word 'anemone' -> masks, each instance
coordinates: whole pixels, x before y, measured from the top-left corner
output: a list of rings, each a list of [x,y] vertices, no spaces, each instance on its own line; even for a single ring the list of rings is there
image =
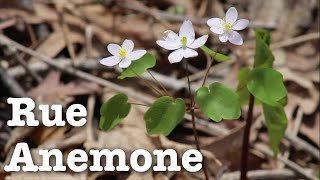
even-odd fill
[[[131,154],[130,158],[126,158],[126,154],[123,150],[119,149],[110,150],[106,149],[99,150],[95,149],[91,149],[89,153],[92,157],[92,165],[88,167],[88,155],[84,150],[78,149],[74,149],[67,155],[67,165],[69,169],[75,172],[82,172],[87,170],[94,171],[129,171],[130,167],[126,163],[126,159],[130,159],[130,165],[133,170],[137,172],[147,172],[153,164],[153,171],[180,171],[182,167],[178,165],[178,158],[177,153],[174,149],[160,150],[154,150],[153,153],[157,162],[152,164],[152,155],[147,150],[141,149],[136,150]],[[9,165],[5,166],[4,170],[8,172],[16,172],[21,170],[25,172],[32,172],[41,171],[45,172],[52,171],[66,171],[67,169],[63,162],[63,154],[60,149],[43,150],[39,150],[39,155],[42,156],[42,165],[35,165],[32,159],[29,147],[26,143],[18,143],[15,148]],[[202,169],[203,156],[198,150],[190,149],[183,154],[181,163],[184,169],[190,172],[196,172]],[[165,165],[165,159],[166,157],[170,158],[170,162],[168,166]],[[116,168],[114,165],[114,157],[117,156],[118,162]],[[50,164],[50,158],[55,158],[55,164]],[[105,165],[101,166],[101,160],[105,161]],[[24,164],[22,169],[20,164]]]

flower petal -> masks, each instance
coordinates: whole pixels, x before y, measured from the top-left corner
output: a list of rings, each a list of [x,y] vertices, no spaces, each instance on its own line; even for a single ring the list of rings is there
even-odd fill
[[[100,63],[107,66],[113,66],[117,65],[120,61],[120,59],[116,56],[109,56],[111,57],[102,58],[104,59],[100,60]]]
[[[110,53],[111,54],[115,56],[117,55],[121,47],[119,45],[115,44],[111,44],[113,43],[109,44],[108,44],[107,48]]]
[[[126,49],[127,53],[131,52],[133,50],[134,46],[134,44],[132,40],[126,40],[128,39],[124,40],[123,44],[120,46],[125,49]]]
[[[136,51],[132,51],[129,55],[128,60],[129,58],[132,62],[133,61],[137,60],[144,56],[147,52],[146,50],[134,50]]]
[[[227,42],[228,38],[228,33],[224,33],[224,34],[219,35],[219,40],[222,42]]]
[[[164,40],[169,42],[172,43],[176,44],[180,44],[180,39],[178,35],[174,32],[170,30],[168,30],[164,32],[165,34]]]
[[[238,19],[232,27],[233,30],[242,30],[246,28],[249,24],[249,20],[245,19],[239,19],[239,21]]]
[[[208,38],[208,35],[204,35],[202,36],[197,39],[192,43],[188,45],[187,46],[187,47],[195,49],[195,48],[199,48],[201,46],[205,44]]]
[[[218,34],[222,34],[224,33],[224,29],[223,25],[224,21],[222,19],[218,18],[212,18],[208,20],[207,23],[210,27],[210,30],[215,33]]]
[[[174,63],[180,62],[182,59],[184,55],[184,51],[181,47],[180,49],[176,50],[169,54],[168,59],[171,64]]]
[[[119,64],[119,67],[122,68],[127,68],[129,65],[130,67],[130,65],[132,61],[128,58],[124,58],[124,60],[123,58]]]
[[[236,21],[238,16],[238,12],[237,12],[236,8],[232,7],[230,8],[229,8],[226,14],[226,22],[232,24]]]
[[[187,48],[183,50],[183,54],[184,58],[189,58],[198,56],[197,50],[196,52],[195,50],[188,48]]]
[[[238,32],[234,31],[233,31],[230,33],[229,34],[228,40],[233,44],[237,45],[241,45],[243,44],[243,40],[241,36]]]
[[[156,43],[163,48],[167,49],[168,50],[175,50],[181,47],[181,45],[176,43],[172,43],[168,41],[162,40],[157,40]]]
[[[179,32],[179,36],[180,38],[185,37],[187,38],[187,43],[192,43],[194,41],[195,37],[195,32],[191,21],[189,20],[185,20],[182,25]]]

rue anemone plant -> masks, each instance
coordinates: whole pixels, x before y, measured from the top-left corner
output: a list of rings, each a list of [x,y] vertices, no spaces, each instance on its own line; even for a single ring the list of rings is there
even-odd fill
[[[112,44],[108,44],[108,50],[112,56],[104,58],[100,61],[101,64],[109,66],[119,65],[123,70],[118,78],[120,79],[140,77],[140,75],[146,72],[150,74],[159,85],[149,84],[151,88],[160,95],[151,105],[134,103],[128,100],[128,96],[122,93],[115,95],[103,104],[100,110],[100,128],[105,131],[109,131],[122,121],[129,114],[132,105],[143,105],[149,108],[144,115],[148,135],[149,134],[162,134],[166,136],[170,134],[175,127],[183,120],[186,113],[190,113],[192,117],[193,130],[197,149],[200,150],[197,135],[195,119],[195,109],[199,109],[203,114],[213,121],[218,122],[225,120],[237,120],[241,115],[241,106],[249,106],[248,111],[243,142],[241,170],[241,179],[246,179],[248,150],[250,146],[248,142],[253,110],[255,105],[261,105],[263,109],[270,142],[273,151],[276,157],[278,151],[278,147],[283,136],[287,125],[287,119],[284,110],[286,104],[287,92],[282,75],[276,70],[272,68],[274,57],[269,47],[270,43],[270,35],[268,31],[260,29],[255,29],[256,41],[256,49],[254,65],[252,68],[246,67],[241,69],[238,76],[238,87],[236,91],[232,90],[221,83],[216,82],[206,86],[205,83],[211,67],[214,61],[221,62],[230,60],[230,57],[214,51],[205,45],[208,35],[204,35],[196,39],[194,29],[191,21],[186,20],[183,23],[178,34],[170,30],[166,30],[164,39],[155,42],[160,46],[168,50],[172,50],[168,57],[170,63],[178,63],[183,60],[185,64],[187,73],[190,97],[188,105],[183,98],[172,97],[161,83],[148,71],[156,65],[156,59],[154,55],[144,50],[134,50],[134,43],[130,40],[125,40],[122,45]],[[238,16],[237,10],[232,6],[227,12],[223,19],[217,18],[211,18],[207,22],[212,32],[219,35],[220,42],[229,42],[236,45],[243,45],[243,39],[237,31],[245,29],[250,22],[246,19],[241,19],[237,20]],[[198,56],[198,47],[211,57],[211,61],[203,78],[202,86],[193,94],[190,87],[189,75],[187,59]],[[210,179],[204,164],[203,168],[206,179]]]

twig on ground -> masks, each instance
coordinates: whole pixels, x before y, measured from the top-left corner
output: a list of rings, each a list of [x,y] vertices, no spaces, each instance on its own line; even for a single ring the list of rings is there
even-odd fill
[[[54,4],[56,5],[55,7],[57,11],[59,22],[60,25],[62,30],[63,36],[64,39],[67,47],[68,52],[71,58],[72,62],[73,63],[75,59],[75,51],[73,45],[70,40],[69,37],[69,29],[68,25],[65,20],[64,17],[65,11],[63,6],[63,2],[62,4],[58,3]]]
[[[286,164],[289,168],[293,170],[304,177],[311,180],[317,180],[318,178],[314,176],[311,172],[307,171],[303,168],[299,166],[299,165],[292,161],[284,158],[280,155],[278,156],[278,160],[279,160]],[[265,145],[261,144],[255,144],[254,147],[257,150],[267,155],[268,156],[273,157],[273,153],[271,149]]]
[[[38,43],[35,32],[34,31],[31,25],[25,22],[24,22],[26,26],[26,28],[30,37],[31,41],[31,47],[36,47],[37,43]]]
[[[319,161],[320,159],[319,149],[318,149],[314,147],[308,143],[306,142],[302,139],[296,136],[286,134],[285,137],[286,139],[290,141],[291,146],[293,146],[298,150],[303,150],[307,152]]]
[[[318,32],[314,32],[316,33],[311,33],[304,35],[299,36],[291,38],[292,39],[287,39],[279,42],[273,43],[270,46],[271,50],[275,50],[276,49],[290,47],[290,46],[302,43],[313,40],[320,39],[320,33]],[[249,51],[243,59],[249,59],[253,56],[255,52],[253,51]],[[252,49],[255,47],[253,46],[249,48]],[[247,48],[249,47],[245,47],[243,48]]]
[[[149,70],[158,81],[164,86],[173,90],[180,90],[184,88],[188,88],[188,84],[185,81],[173,78],[169,76],[164,75],[151,70]],[[76,59],[74,66],[76,68],[84,70],[99,70],[112,69],[106,66],[101,66],[97,59]],[[39,61],[41,62],[35,62],[31,64],[29,64],[29,68],[34,71],[38,72],[43,71],[47,71],[50,66],[44,62]],[[22,67],[18,66],[8,69],[8,74],[9,74],[14,77],[16,77],[23,76],[26,72]],[[66,68],[71,66],[71,64],[70,59],[64,59],[54,59],[55,63]],[[147,73],[143,73],[145,74],[139,75],[143,78],[150,81],[157,83],[151,76],[151,75]],[[196,87],[192,85],[191,88],[192,92],[195,92],[196,88]],[[116,71],[120,72],[120,70],[116,69]]]
[[[17,50],[13,47],[7,46],[7,51],[6,51],[8,56],[11,56],[18,61],[21,65],[26,71],[29,74],[36,80],[38,84],[41,83],[42,79],[38,74],[30,69],[27,62],[24,60],[23,59],[21,55],[20,56],[18,51],[17,53]]]
[[[305,42],[307,41],[319,39],[320,37],[320,33],[318,32],[314,32],[316,33],[311,33],[307,34],[292,38],[282,41],[271,44],[271,49],[276,49],[290,46]]]
[[[300,127],[303,116],[303,112],[301,108],[298,108],[296,118],[295,118],[293,130],[289,133],[291,134],[287,133],[285,135],[287,136],[288,135],[293,138],[293,137],[297,137],[298,132]],[[287,149],[284,153],[283,157],[287,159],[289,159],[290,153],[289,149]],[[284,166],[284,164],[283,163],[278,165],[279,168],[283,168]],[[292,145],[291,143],[289,146]]]
[[[87,112],[88,110],[87,119],[86,127],[87,137],[87,141],[93,141],[95,140],[95,136],[94,129],[95,129],[93,125],[94,116],[95,106],[96,98],[95,100],[95,95],[90,95],[88,99],[87,106]]]
[[[9,19],[5,21],[0,23],[0,31],[7,28],[15,25],[16,23],[16,18],[12,18],[10,19]]]
[[[85,38],[86,36],[85,40],[86,40],[85,46],[87,58],[91,58],[92,56],[92,54],[91,54],[93,46],[92,45],[93,32],[92,27],[91,25],[87,25],[85,28]]]
[[[24,97],[26,96],[25,92],[19,84],[8,74],[7,73],[0,65],[0,81],[11,96],[16,97]]]
[[[292,170],[288,169],[277,169],[273,170],[260,170],[248,171],[248,178],[251,180],[266,180],[264,179],[273,180],[282,180],[293,179],[297,177],[297,176]],[[238,180],[240,176],[240,172],[239,171],[235,171],[237,172],[233,172],[224,174],[223,175],[220,180]]]

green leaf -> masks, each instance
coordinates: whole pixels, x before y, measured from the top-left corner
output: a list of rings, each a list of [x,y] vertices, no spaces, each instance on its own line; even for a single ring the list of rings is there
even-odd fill
[[[127,68],[123,70],[120,76],[117,78],[122,79],[129,77],[135,77],[144,73],[148,69],[154,67],[156,63],[156,59],[155,58],[152,54],[148,53],[146,53],[143,57],[137,60],[133,61],[131,65]]]
[[[272,52],[269,47],[270,43],[270,34],[268,31],[261,29],[257,29],[255,30],[256,40],[256,47],[255,58],[254,67],[267,67],[271,68],[273,64],[274,58]]]
[[[238,74],[238,79],[239,83],[236,91],[240,98],[240,102],[243,106],[244,105],[249,103],[249,98],[250,94],[247,88],[247,84],[249,76],[250,70],[249,68],[241,68]]]
[[[247,84],[249,78],[249,74],[251,70],[249,68],[245,67],[246,68],[241,68],[238,74],[238,79],[239,83],[236,91],[240,98],[240,101],[241,105],[248,105],[249,103],[250,92],[248,91]],[[259,105],[262,103],[257,99],[255,99],[254,104]]]
[[[278,101],[282,99],[287,95],[287,91],[283,82],[283,78],[281,74],[277,71],[272,69],[273,68],[256,68],[249,73],[249,77],[247,85],[248,90],[258,99],[262,102],[272,106],[276,106],[280,104]]]
[[[257,37],[261,39],[267,46],[270,46],[271,36],[270,37],[270,32],[264,29],[255,29],[255,33]]]
[[[287,105],[288,98],[287,94],[286,96],[279,100],[278,102],[279,102],[282,107],[283,105],[283,107]]]
[[[279,151],[279,145],[281,141],[285,134],[285,132],[288,122],[284,109],[282,106],[270,106],[266,104],[263,104],[263,109],[269,136],[269,140],[275,157],[276,157]]]
[[[127,102],[128,98],[126,94],[121,93],[114,96],[104,103],[100,109],[100,127],[101,129],[106,131],[110,130],[115,126],[121,122],[129,113],[132,105]]]
[[[203,51],[213,57],[216,61],[221,62],[226,61],[231,59],[230,57],[220,53],[218,53],[214,51],[207,47],[207,46],[204,45],[200,47]]]
[[[167,96],[163,96],[163,97],[158,98],[152,105],[145,114],[144,116],[145,122],[146,120],[147,132],[150,134],[162,134],[166,136],[170,134],[173,129],[180,123],[183,118],[186,111],[186,108],[184,100],[180,98],[175,99],[175,102],[172,97]]]
[[[220,83],[214,83],[210,85],[209,89],[206,87],[202,87],[196,91],[195,97],[195,101],[199,106],[203,113],[211,119],[217,122],[221,121],[223,119],[237,119],[239,118],[241,114],[240,107],[240,102],[238,94],[234,92]]]

